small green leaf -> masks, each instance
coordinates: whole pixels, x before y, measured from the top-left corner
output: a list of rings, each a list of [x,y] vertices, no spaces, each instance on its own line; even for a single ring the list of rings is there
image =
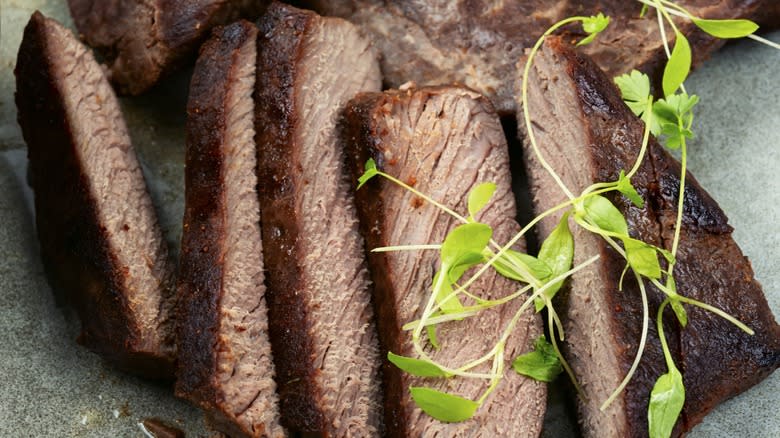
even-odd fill
[[[670,304],[681,326],[684,327],[687,325],[688,320],[686,311],[682,304],[678,298],[670,299]]]
[[[525,375],[539,381],[548,382],[552,382],[563,370],[561,363],[552,345],[546,341],[544,334],[534,342],[534,350],[528,353],[523,354],[514,359],[512,366],[515,371],[520,374]]]
[[[586,45],[593,41],[597,35],[605,29],[610,24],[610,17],[602,15],[604,13],[600,13],[597,15],[588,17],[582,20],[583,31],[589,35],[578,43],[577,46]]]
[[[758,30],[759,26],[755,23],[749,20],[743,19],[730,19],[716,20],[693,18],[695,25],[707,33],[718,38],[726,39],[746,37],[754,33]]]
[[[434,363],[418,359],[397,355],[389,351],[387,357],[390,362],[403,371],[415,376],[422,377],[451,377],[451,375],[447,373]]]
[[[639,274],[648,278],[657,279],[661,277],[661,270],[657,255],[656,248],[646,243],[636,239],[630,238],[624,238],[623,241],[628,262],[632,269]]]
[[[449,232],[442,244],[440,251],[442,264],[452,268],[462,264],[462,260],[474,258],[478,257],[482,259],[482,252],[487,246],[492,236],[492,228],[486,224],[478,223],[466,223],[458,226]]]
[[[369,180],[378,174],[378,170],[375,161],[370,158],[366,162],[364,168],[364,173],[359,177],[358,181],[359,183],[357,189],[359,189]]]
[[[437,350],[441,347],[438,341],[437,330],[437,326],[435,325],[427,325],[426,328],[427,335],[430,343],[433,348]]]
[[[505,252],[494,262],[493,266],[499,274],[511,279],[532,284],[533,280],[542,281],[552,274],[552,271],[548,265],[542,261],[530,255],[509,249]],[[523,268],[535,278],[532,279],[526,278],[526,276],[515,267],[519,266]]]
[[[423,411],[432,417],[440,421],[447,422],[459,422],[464,421],[472,417],[480,404],[459,396],[449,394],[425,387],[410,387],[410,392],[413,400]]]
[[[627,236],[628,234],[628,227],[625,219],[619,210],[605,197],[598,195],[586,197],[583,203],[583,207],[587,218],[594,224],[603,230],[617,234]]]
[[[643,208],[644,204],[643,200],[634,187],[631,183],[630,179],[626,177],[625,171],[621,169],[617,185],[618,191],[628,198],[635,206],[639,208]]]
[[[672,365],[668,373],[659,377],[652,390],[648,410],[649,434],[650,438],[666,438],[670,437],[683,406],[685,399],[685,390],[680,372]]]
[[[649,8],[647,4],[643,4],[642,8],[640,11],[639,18],[644,18],[644,17],[648,11]]]
[[[453,291],[451,283],[447,280],[443,280],[438,290],[435,290],[435,301],[440,307],[441,312],[446,314],[463,312],[464,308],[457,295],[445,300]],[[434,277],[433,282],[434,286],[439,284],[439,277],[442,271],[438,271]],[[446,269],[444,265],[441,268]]]
[[[650,95],[650,81],[647,75],[636,70],[633,70],[629,73],[615,77],[614,80],[621,92],[622,98],[636,116],[640,116],[644,113],[647,107],[647,102]]]
[[[468,210],[471,217],[473,219],[479,211],[485,207],[496,190],[496,184],[491,182],[487,182],[478,185],[469,193],[468,202]]]
[[[566,272],[571,269],[574,253],[574,240],[568,225],[568,221],[569,213],[567,212],[561,218],[557,226],[544,241],[541,246],[539,253],[539,259],[552,269],[551,277],[556,277]],[[560,281],[548,287],[544,294],[548,299],[552,299],[562,286],[563,281]],[[535,302],[537,312],[546,305],[544,299],[537,299]]]
[[[670,57],[665,67],[662,82],[662,86],[665,96],[670,96],[674,94],[687,77],[689,73],[691,65],[691,51],[689,43],[686,37],[682,33],[678,32],[676,34],[675,44]]]

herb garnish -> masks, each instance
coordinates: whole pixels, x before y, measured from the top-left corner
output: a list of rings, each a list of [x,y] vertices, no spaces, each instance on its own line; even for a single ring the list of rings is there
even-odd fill
[[[492,240],[492,227],[476,220],[477,213],[487,205],[497,187],[491,182],[479,184],[468,194],[468,216],[461,215],[394,177],[379,170],[373,160],[367,160],[358,188],[378,176],[397,184],[461,222],[449,232],[441,244],[418,244],[377,248],[374,252],[432,250],[440,251],[439,269],[432,280],[432,290],[420,319],[408,323],[402,328],[411,332],[416,359],[388,352],[388,360],[404,372],[421,377],[483,379],[488,386],[476,401],[425,387],[410,387],[414,402],[427,414],[444,422],[464,421],[471,417],[500,382],[504,372],[504,346],[520,316],[533,304],[536,312],[546,308],[550,342],[543,335],[534,342],[534,350],[512,359],[512,368],[519,373],[547,383],[565,370],[579,391],[574,374],[559,351],[557,340],[564,340],[564,329],[551,301],[566,278],[598,260],[598,255],[572,267],[575,243],[569,227],[569,219],[582,228],[599,236],[627,261],[624,275],[630,270],[638,284],[643,310],[643,325],[636,356],[628,373],[600,408],[605,410],[625,388],[639,364],[646,344],[649,321],[646,281],[668,295],[657,311],[656,321],[668,372],[658,378],[649,397],[648,417],[650,437],[669,437],[685,402],[685,390],[681,374],[674,363],[663,330],[663,310],[670,305],[682,327],[688,323],[684,304],[693,305],[714,313],[752,335],[752,330],[722,310],[679,294],[676,289],[674,270],[682,220],[687,160],[687,140],[693,138],[693,109],[700,99],[687,93],[684,84],[692,65],[690,44],[673,21],[671,14],[689,19],[704,31],[718,38],[749,37],[780,49],[778,45],[753,35],[758,26],[748,20],[712,20],[696,17],[670,0],[637,0],[643,4],[640,16],[644,16],[650,6],[655,8],[668,61],[662,78],[663,98],[657,100],[652,96],[649,77],[636,71],[615,78],[625,103],[645,124],[641,149],[630,171],[621,170],[617,181],[595,183],[575,197],[541,154],[534,135],[527,95],[529,73],[535,56],[547,36],[568,25],[579,22],[587,35],[578,45],[588,44],[609,25],[610,19],[602,14],[589,17],[571,17],[554,24],[539,39],[530,51],[525,64],[521,89],[523,114],[528,140],[537,160],[566,195],[568,200],[540,214],[503,246]],[[630,237],[625,217],[604,194],[618,191],[640,209],[645,203],[630,181],[643,162],[651,133],[670,149],[679,149],[681,156],[681,171],[674,239],[670,251]],[[488,353],[465,364],[448,365],[436,362],[423,348],[423,338],[437,350],[436,326],[452,321],[479,316],[481,311],[506,304],[522,297],[524,301]],[[491,267],[500,275],[524,284],[513,293],[497,299],[488,299],[471,294],[467,288]],[[543,241],[537,258],[510,248],[541,220],[556,213],[562,213],[558,225]],[[665,19],[675,34],[674,46],[670,49],[664,25]],[[474,372],[475,367],[490,362],[491,372]],[[466,271],[479,267],[474,274],[462,282]]]

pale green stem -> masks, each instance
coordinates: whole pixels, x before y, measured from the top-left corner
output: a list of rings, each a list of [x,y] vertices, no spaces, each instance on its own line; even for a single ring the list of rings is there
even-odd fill
[[[653,98],[649,96],[645,112],[647,116],[640,152],[632,168],[626,177],[630,180],[640,167],[647,149],[649,143],[650,127],[652,124],[654,115],[652,110],[653,106]]]
[[[409,185],[390,175],[380,171],[377,172],[377,173],[411,192],[415,195],[421,198],[442,210],[457,219],[464,223],[468,223],[467,219],[444,205],[436,201],[430,197],[420,192]]]
[[[378,253],[387,252],[405,251],[426,250],[439,250],[442,246],[439,244],[421,244],[419,245],[411,245],[389,246],[375,248],[370,251],[373,252]]]
[[[555,334],[553,323],[554,317],[552,316],[554,312],[551,301],[545,297],[545,301],[548,309],[548,323],[550,334],[551,344],[561,364],[573,385],[574,385],[576,391],[583,400],[586,398],[584,393],[572,369],[560,351]],[[562,327],[558,330],[563,333]],[[562,336],[561,340],[563,340]]]
[[[642,302],[643,316],[642,335],[641,333],[640,341],[634,361],[629,371],[620,384],[615,390],[601,406],[600,409],[602,411],[606,410],[617,397],[624,389],[633,376],[642,358],[646,343],[649,325],[649,315],[647,294],[645,286],[641,276],[634,271],[635,276],[637,280],[640,289]]]
[[[657,317],[657,327],[659,338],[661,342],[664,355],[667,364],[667,368],[671,370],[676,368],[673,362],[667,343],[664,332],[663,325],[663,312],[665,308],[669,303],[669,298],[666,298],[659,307]]]
[[[680,295],[678,295],[678,298],[681,302],[696,306],[713,313],[730,322],[745,332],[750,335],[754,335],[755,333],[752,329],[737,319],[722,310],[718,308],[691,298]]]

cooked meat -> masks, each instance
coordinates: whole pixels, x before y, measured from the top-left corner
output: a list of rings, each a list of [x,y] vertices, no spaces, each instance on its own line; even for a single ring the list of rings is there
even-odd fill
[[[637,68],[660,77],[660,62],[664,59],[663,48],[654,13],[650,13],[643,19],[639,18],[641,3],[624,0],[560,0],[545,2],[534,0],[514,0],[499,2],[463,0],[426,0],[391,2],[375,0],[308,0],[309,5],[319,11],[344,17],[368,30],[383,56],[382,69],[386,83],[396,87],[410,80],[422,85],[457,83],[464,84],[488,96],[501,114],[513,114],[515,106],[511,81],[506,79],[514,76],[514,64],[548,27],[559,20],[576,15],[592,15],[601,12],[612,17],[612,23],[600,37],[585,49],[611,77]],[[757,17],[760,8],[772,7],[773,0],[688,0],[678,2],[696,15],[711,18]],[[698,31],[691,24],[680,21],[682,30],[690,39],[697,65],[722,44]],[[580,25],[567,27],[571,38],[580,38]]]
[[[714,314],[687,305],[689,324],[682,330],[669,310],[665,316],[665,330],[675,362],[685,378],[686,402],[674,435],[680,435],[701,421],[714,406],[754,385],[780,366],[780,332],[749,264],[732,238],[726,216],[692,176],[687,175],[685,206],[675,273],[678,293],[716,306],[747,324],[757,333],[752,337]],[[622,292],[618,290],[625,261],[603,241],[578,227],[575,233],[575,264],[596,253],[601,256],[599,263],[574,275],[567,294],[562,294],[559,304],[565,310],[566,354],[582,386],[587,401],[580,400],[580,419],[585,436],[647,436],[647,408],[651,389],[658,376],[667,372],[654,323],[650,323],[649,340],[637,373],[617,400],[604,413],[598,409],[627,373],[637,351],[642,325],[641,295],[636,282],[627,275]],[[542,154],[575,194],[594,182],[616,181],[621,169],[630,170],[640,150],[644,126],[621,101],[620,94],[611,81],[593,62],[571,50],[561,39],[551,38],[543,45],[529,79],[529,107]],[[627,218],[631,236],[671,250],[681,167],[652,139],[644,162],[632,182],[646,202],[644,208],[637,208],[621,195],[610,197]],[[526,148],[527,165],[537,214],[566,199],[530,149]],[[650,317],[653,322],[664,293],[648,286]],[[552,217],[541,222],[542,235],[548,235],[556,221]]]
[[[274,2],[259,23],[257,103],[257,135],[261,214],[267,275],[270,327],[281,401],[283,424],[292,431],[330,436],[378,436],[382,427],[379,349],[375,330],[363,244],[358,232],[358,222],[335,132],[337,115],[346,102],[360,91],[379,91],[381,83],[375,52],[353,24],[337,18],[322,18],[312,13]]]
[[[77,310],[82,322],[81,343],[127,371],[154,377],[171,377],[174,350],[171,314],[174,298],[172,290],[172,268],[151,201],[116,98],[101,69],[88,50],[64,27],[36,11],[26,26],[16,65],[18,120],[27,143],[31,184],[35,193],[36,222],[43,260],[53,288],[60,289]]]
[[[440,87],[361,94],[348,105],[342,134],[353,175],[360,175],[367,158],[373,158],[380,168],[457,211],[465,211],[468,192],[478,183],[492,181],[498,186],[492,202],[478,218],[494,227],[494,240],[504,243],[517,231],[515,203],[511,188],[507,148],[501,125],[491,104],[479,94],[463,88]],[[384,368],[386,425],[390,436],[436,436],[459,437],[495,436],[536,437],[540,432],[545,406],[546,386],[507,370],[501,384],[472,419],[461,423],[444,423],[433,419],[414,406],[408,387],[424,385],[476,400],[486,388],[485,381],[470,379],[439,380],[416,378],[387,363]],[[401,326],[418,318],[428,298],[438,257],[436,252],[405,252],[369,254],[381,342],[384,350],[407,356],[415,356],[410,333],[401,330]],[[377,178],[356,192],[362,232],[369,248],[393,245],[439,243],[458,222],[399,186]],[[512,303],[482,312],[479,317],[449,323],[439,329],[440,350],[431,353],[439,360],[452,365],[461,365],[488,352],[495,343],[500,332],[518,309],[520,303]],[[527,351],[540,332],[540,322],[534,312],[526,312],[506,345],[507,361]],[[470,289],[471,293],[492,298],[508,295],[517,289],[516,285],[493,272],[487,272]]]
[[[180,352],[177,371],[176,394],[204,408],[216,427],[232,436],[273,437],[286,435],[279,424],[278,402],[269,337],[258,201],[254,133],[254,94],[257,29],[252,23],[241,21],[215,30],[213,37],[204,44],[193,75],[187,111],[186,188],[179,286],[179,319],[178,342]]]
[[[75,24],[85,41],[100,52],[108,65],[109,76],[119,92],[135,95],[143,93],[166,75],[194,57],[196,50],[214,26],[229,23],[241,17],[252,18],[259,16],[267,2],[262,0],[89,0],[67,0]]]
[[[146,430],[156,438],[185,438],[185,434],[177,428],[173,427],[158,419],[154,418],[150,418],[148,419],[144,419],[142,423]]]

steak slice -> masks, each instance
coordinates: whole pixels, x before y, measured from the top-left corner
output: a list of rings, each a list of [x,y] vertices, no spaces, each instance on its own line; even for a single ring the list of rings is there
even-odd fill
[[[414,81],[419,85],[459,83],[464,84],[488,96],[502,115],[514,114],[515,107],[512,83],[506,79],[514,76],[515,63],[554,22],[575,15],[594,15],[601,11],[613,19],[607,30],[585,49],[611,77],[638,68],[660,79],[664,54],[655,14],[651,12],[644,18],[638,18],[642,5],[637,1],[617,0],[514,0],[499,2],[464,0],[385,1],[375,0],[309,0],[308,4],[320,12],[344,17],[366,28],[382,55],[382,69],[385,81],[394,88],[408,81]],[[772,8],[775,0],[686,0],[676,2],[697,15],[708,18],[724,18],[763,17],[762,8]],[[680,20],[678,24],[691,42],[695,64],[699,64],[723,43],[697,30],[691,23]],[[580,39],[581,26],[566,27],[571,39]],[[674,33],[667,29],[672,38]]]
[[[171,377],[174,354],[172,311],[175,298],[172,289],[172,267],[152,203],[117,100],[100,67],[86,48],[64,27],[36,11],[26,26],[16,65],[18,120],[28,147],[30,183],[35,193],[36,222],[43,260],[52,288],[63,291],[66,298],[76,309],[82,322],[81,343],[124,370],[152,377]]]
[[[241,17],[255,18],[262,12],[267,2],[263,0],[67,0],[75,24],[84,40],[102,54],[108,66],[110,79],[121,93],[137,95],[146,91],[163,77],[194,57],[198,46],[207,38],[213,26],[229,23]]]
[[[321,17],[311,12],[274,2],[259,23],[257,90],[257,134],[261,213],[267,276],[270,328],[279,386],[283,424],[292,431],[330,436],[379,436],[382,430],[380,364],[363,244],[358,231],[358,221],[342,161],[344,157],[335,134],[337,115],[346,102],[360,91],[378,91],[382,85],[376,54],[355,26],[341,19]]]
[[[345,113],[343,134],[353,175],[360,176],[367,158],[373,158],[381,169],[457,211],[466,211],[467,194],[478,183],[492,181],[498,185],[493,200],[478,218],[494,227],[494,240],[504,244],[518,230],[506,142],[500,122],[488,100],[473,91],[457,87],[436,87],[362,94],[350,102]],[[449,437],[494,436],[535,437],[539,435],[545,408],[546,386],[508,370],[499,386],[473,418],[463,423],[442,423],[424,414],[411,400],[409,386],[427,386],[475,400],[488,386],[481,380],[456,378],[452,380],[415,378],[386,362],[384,367],[386,424],[390,436],[445,436]],[[437,252],[405,252],[369,253],[369,264],[373,278],[380,339],[384,350],[406,356],[415,356],[410,334],[400,328],[419,317],[428,299],[438,258]],[[393,245],[439,243],[458,222],[404,189],[377,177],[356,193],[362,232],[369,248]],[[496,342],[501,331],[519,308],[520,303],[514,302],[485,311],[477,317],[449,323],[439,328],[440,350],[430,354],[449,365],[461,365],[488,352]],[[505,357],[509,360],[528,350],[541,331],[539,318],[530,310],[524,314],[506,345]],[[490,270],[469,288],[471,293],[492,298],[508,295],[517,289],[516,285]]]
[[[679,293],[723,309],[756,331],[752,337],[714,314],[686,305],[689,322],[683,330],[670,311],[665,314],[665,331],[674,359],[684,378],[687,400],[673,435],[679,436],[701,421],[714,406],[756,384],[780,366],[780,330],[748,262],[732,238],[725,214],[689,174],[685,192],[685,206],[675,276]],[[585,436],[648,436],[647,411],[650,393],[656,379],[667,371],[653,320],[665,295],[653,287],[648,288],[651,324],[642,362],[627,388],[604,413],[598,409],[628,372],[638,348],[643,317],[640,295],[635,279],[624,281],[622,293],[618,289],[625,262],[606,242],[577,228],[575,233],[575,263],[598,253],[601,262],[575,274],[558,304],[565,309],[566,355],[582,387],[587,401],[580,400],[580,419]],[[592,183],[617,180],[621,169],[631,169],[641,147],[644,124],[622,103],[618,90],[598,67],[557,38],[548,39],[536,59],[529,80],[529,108],[542,153],[570,189],[578,193]],[[644,208],[637,208],[621,195],[610,198],[626,216],[631,236],[668,249],[672,246],[681,166],[651,139],[646,158],[632,182],[646,202]],[[542,212],[566,199],[531,151],[526,146],[527,169],[537,212]],[[544,236],[556,225],[554,217],[540,223]]]
[[[203,47],[192,78],[188,106],[186,165],[186,193],[180,266],[178,343],[180,352],[177,371],[176,394],[204,408],[216,427],[232,436],[263,437],[286,436],[279,423],[278,400],[269,337],[258,201],[254,133],[254,94],[257,28],[249,22],[241,21],[218,28]]]

